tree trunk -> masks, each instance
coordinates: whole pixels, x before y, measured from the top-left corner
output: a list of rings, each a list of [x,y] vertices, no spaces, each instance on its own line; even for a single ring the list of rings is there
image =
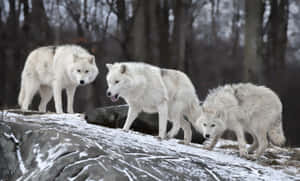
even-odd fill
[[[51,29],[48,22],[48,18],[46,14],[44,6],[43,1],[39,0],[32,0],[32,10],[30,16],[30,30],[32,35],[35,35],[32,38],[36,39],[38,42],[42,42],[45,43],[45,41],[48,41],[52,39],[51,30]]]
[[[83,7],[83,16],[85,27],[88,31],[89,28],[88,15],[88,8],[87,10],[88,6],[87,0],[84,0],[83,3],[84,4]]]
[[[169,21],[169,11],[170,9],[169,4],[167,0],[164,0],[163,3],[160,3],[159,13],[158,20],[157,20],[159,23],[159,38],[160,60],[160,65],[163,66],[167,67],[171,67],[172,61],[175,61],[170,58],[170,49],[169,36],[170,38],[169,30],[170,26]]]
[[[14,0],[9,0],[9,14],[7,19],[7,23],[8,31],[7,30],[8,38],[11,39],[16,39],[17,35],[18,25],[18,19],[16,9],[16,1]]]
[[[289,4],[288,0],[275,1],[271,0],[270,0],[271,8],[271,13],[269,17],[269,28],[267,34],[268,37],[266,57],[266,64],[268,72],[275,70],[284,69],[285,65],[285,54],[287,43],[287,39],[288,17],[288,10]]]
[[[30,21],[29,23],[30,20],[30,18],[29,7],[28,0],[21,0],[21,2],[23,5],[23,7],[24,21],[22,29],[25,34],[26,38],[28,35]]]
[[[143,60],[143,61],[147,59],[146,40],[146,26],[145,15],[146,1],[148,0],[137,0],[133,2],[135,3],[137,7],[136,14],[133,15],[134,17],[133,21],[130,41],[131,41],[130,46],[131,44],[131,52],[130,54],[131,58],[135,59],[136,60]]]
[[[117,28],[118,36],[120,40],[120,44],[123,52],[124,58],[129,59],[130,57],[130,52],[128,46],[130,38],[130,22],[126,13],[126,7],[125,0],[117,0],[116,3],[116,8],[117,24]],[[111,8],[113,8],[112,6]]]
[[[217,44],[217,31],[216,14],[217,14],[216,11],[218,10],[215,10],[220,8],[216,8],[215,1],[216,0],[210,0],[211,6],[212,7],[211,10],[211,37],[210,42],[212,46],[216,44]]]
[[[263,83],[264,79],[263,70],[264,72],[262,57],[262,30],[263,8],[263,2],[260,0],[246,0],[245,3],[245,38],[244,61],[244,80],[259,83]]]
[[[175,3],[174,13],[175,17],[174,22],[173,41],[173,59],[176,63],[176,67],[180,70],[185,71],[185,56],[186,40],[187,22],[188,24],[187,15],[187,3],[183,0],[176,0]]]
[[[159,56],[159,50],[158,46],[159,42],[159,26],[157,20],[157,14],[159,6],[159,1],[157,0],[150,0],[152,1],[147,1],[148,5],[146,10],[146,14],[145,15],[147,19],[147,29],[146,27],[147,41],[148,43],[146,44],[147,48],[148,57],[151,62],[156,65],[160,65]]]
[[[232,49],[231,56],[234,57],[236,56],[237,50],[239,46],[240,38],[240,29],[239,25],[240,21],[240,16],[241,18],[240,11],[241,7],[240,6],[240,0],[234,0],[233,3],[234,12],[232,20],[232,33],[231,37],[233,45],[232,44]]]

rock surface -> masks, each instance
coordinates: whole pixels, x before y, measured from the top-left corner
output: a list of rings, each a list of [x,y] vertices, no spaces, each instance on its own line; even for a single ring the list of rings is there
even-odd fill
[[[102,107],[90,110],[85,113],[85,119],[86,119],[88,123],[95,124],[107,127],[114,128],[122,128],[125,123],[126,117],[127,117],[127,113],[129,108],[128,105],[124,104],[125,105],[114,106]],[[152,135],[158,135],[158,115],[157,113],[151,114],[141,112],[133,123],[130,129],[136,131]],[[192,142],[197,143],[203,143],[204,140],[201,134],[198,132],[192,127]],[[183,139],[184,135],[182,130],[180,130],[176,136],[174,137],[178,139]],[[169,121],[166,129],[170,130],[172,126],[172,125]]]
[[[249,180],[300,180],[300,149],[269,148],[265,155],[259,161],[251,161],[239,157],[235,142],[223,141],[217,145],[218,148],[213,151],[204,150],[200,144],[182,145],[176,139],[166,140],[160,140],[155,137],[131,131],[126,133],[119,129],[112,129],[86,123],[80,114],[42,114],[26,115],[14,113],[3,110],[0,114],[0,180],[39,181],[61,181],[102,180],[107,181],[138,180]]]

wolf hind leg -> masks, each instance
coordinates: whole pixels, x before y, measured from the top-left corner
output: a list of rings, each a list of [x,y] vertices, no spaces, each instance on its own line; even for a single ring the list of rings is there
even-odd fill
[[[28,110],[28,108],[31,103],[34,96],[40,87],[40,85],[38,81],[34,79],[30,78],[27,78],[24,83],[24,88],[26,88],[22,91],[24,91],[24,97],[21,108],[23,110]]]
[[[180,129],[180,120],[179,116],[175,116],[174,119],[170,120],[172,122],[172,126],[171,130],[167,133],[167,137],[169,138],[173,138],[178,133]]]
[[[39,107],[39,111],[42,112],[46,112],[47,105],[51,99],[52,97],[52,89],[49,87],[45,86],[41,86],[40,89],[39,94],[40,92],[41,100]]]
[[[181,126],[184,132],[184,144],[188,144],[191,143],[192,137],[192,132],[191,125],[188,121],[183,118],[181,120]]]
[[[250,147],[249,147],[247,151],[249,152],[247,153],[253,154],[251,153],[255,153],[254,152],[258,147],[258,142],[257,138],[255,134],[251,134],[252,138],[253,138],[253,142]]]
[[[21,84],[18,98],[18,103],[20,107],[22,107],[25,95],[25,93],[24,80],[21,80]]]
[[[53,94],[54,98],[55,106],[56,113],[63,113],[62,102],[62,90],[63,90],[59,81],[57,79],[53,84]]]
[[[239,152],[240,156],[245,157],[247,157],[248,156],[246,148],[246,144],[245,135],[244,131],[241,125],[237,125],[236,129],[235,127],[235,132],[237,137],[239,148]]]
[[[257,158],[261,156],[264,152],[268,146],[267,133],[265,132],[260,132],[256,135],[257,137],[258,143],[258,147],[256,151],[255,156]]]
[[[168,105],[166,101],[162,103],[158,106],[159,122],[159,136],[161,139],[165,139],[166,137],[167,126],[168,112]]]

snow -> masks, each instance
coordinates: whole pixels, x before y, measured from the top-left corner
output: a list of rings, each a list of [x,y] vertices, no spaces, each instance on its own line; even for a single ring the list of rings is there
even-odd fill
[[[131,131],[125,132],[120,129],[111,129],[89,124],[84,120],[80,114],[49,114],[25,116],[13,113],[6,112],[7,121],[16,122],[20,116],[28,122],[41,122],[54,123],[60,125],[62,129],[66,129],[65,131],[70,133],[75,130],[95,140],[100,140],[105,144],[101,145],[90,139],[86,139],[85,142],[87,147],[95,145],[101,150],[106,150],[112,160],[116,159],[121,163],[128,166],[130,169],[122,168],[117,165],[113,166],[116,170],[120,170],[128,176],[129,180],[136,180],[135,175],[131,173],[131,170],[135,170],[156,180],[164,180],[140,168],[145,164],[152,160],[157,160],[162,161],[160,167],[167,168],[174,166],[178,172],[190,172],[190,174],[197,175],[201,178],[201,174],[196,170],[188,170],[189,166],[183,168],[182,164],[196,163],[200,165],[204,163],[205,170],[216,180],[220,180],[219,175],[223,177],[228,177],[228,179],[257,180],[293,180],[300,178],[300,174],[298,169],[294,167],[286,167],[286,169],[275,169],[269,166],[260,165],[258,161],[252,161],[239,157],[237,150],[220,148],[225,145],[237,145],[236,142],[223,140],[217,144],[217,148],[212,151],[205,150],[202,145],[196,144],[185,145],[179,144],[177,139],[164,140],[160,140],[153,136]],[[33,146],[34,152],[37,154],[36,159],[40,170],[45,169],[50,166],[55,159],[64,152],[66,148],[72,144],[69,140],[62,145],[60,144],[52,148],[48,152],[48,157],[43,160],[44,155],[39,154],[40,150],[38,145]],[[101,162],[102,156],[85,159],[84,161],[94,160],[105,170],[109,169]],[[130,162],[126,161],[124,155],[137,156],[137,165],[130,164]],[[145,153],[133,152],[125,152],[128,147],[141,150]],[[21,156],[19,157],[22,172],[26,172]],[[84,157],[88,155],[86,152],[81,152],[79,157]],[[30,175],[38,174],[32,172],[25,180],[30,179]],[[17,139],[12,135],[5,135],[13,139]],[[154,167],[153,170],[158,173],[161,171]],[[68,180],[76,180],[76,175]],[[280,159],[284,162],[285,157],[283,155]],[[82,161],[78,161],[72,164],[80,164]],[[155,155],[150,155],[146,153],[153,153],[154,151]],[[87,167],[80,172],[84,172]],[[122,155],[120,153],[122,147]],[[177,164],[181,166],[176,167]]]

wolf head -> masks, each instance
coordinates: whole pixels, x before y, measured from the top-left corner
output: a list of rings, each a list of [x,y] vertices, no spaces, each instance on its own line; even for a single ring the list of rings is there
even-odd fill
[[[202,131],[204,138],[209,139],[207,138],[212,138],[216,136],[221,136],[225,130],[226,129],[224,119],[223,121],[224,116],[223,113],[219,112],[210,112],[202,111],[202,112],[201,116],[197,119],[195,126]]]
[[[69,72],[71,79],[75,84],[80,85],[85,85],[90,83],[94,81],[97,76],[99,72],[97,67],[95,63],[95,57],[92,55],[87,55],[83,56],[73,55],[73,64],[70,65],[69,69],[70,71]]]
[[[107,69],[108,67],[108,72],[106,77],[108,86],[107,94],[108,98],[109,96],[113,102],[116,102],[119,98],[121,96],[125,96],[129,93],[133,86],[132,83],[132,79],[129,73],[129,67],[125,64],[120,63],[116,63],[114,64],[106,64]]]

